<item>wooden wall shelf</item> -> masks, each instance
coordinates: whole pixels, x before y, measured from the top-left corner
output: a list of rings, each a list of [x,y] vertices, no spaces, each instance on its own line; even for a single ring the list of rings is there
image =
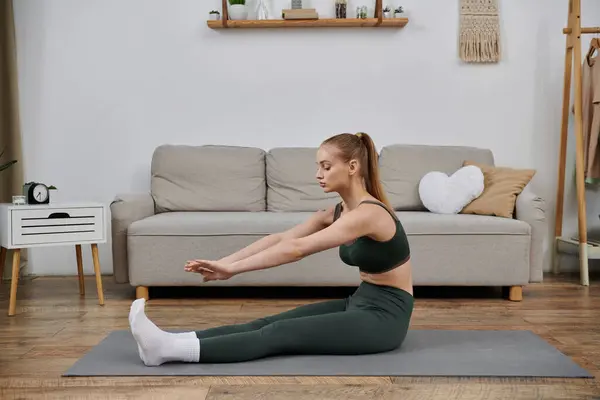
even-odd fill
[[[360,28],[367,27],[403,28],[408,22],[408,18],[394,18],[384,19],[374,18],[368,18],[366,19],[327,19],[305,20],[229,20],[225,21],[221,20],[216,21],[212,20],[207,21],[208,27],[212,29],[222,29],[235,28],[239,29],[246,28],[303,28],[326,27],[330,28],[343,27],[356,27]]]

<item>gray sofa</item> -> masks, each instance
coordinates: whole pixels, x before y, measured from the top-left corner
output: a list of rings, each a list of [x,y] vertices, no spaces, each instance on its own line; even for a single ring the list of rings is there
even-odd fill
[[[238,275],[229,280],[203,283],[201,275],[185,272],[183,266],[187,260],[196,258],[219,259],[266,235],[287,229],[309,217],[310,213],[339,201],[336,194],[325,194],[316,183],[316,148],[277,148],[266,151],[258,148],[210,145],[206,146],[162,145],[155,149],[151,162],[151,187],[149,192],[119,194],[111,204],[112,244],[115,281],[135,285],[137,297],[148,297],[148,288],[159,286],[270,286],[354,286],[360,283],[357,269],[342,264],[335,249],[312,255],[298,262],[270,269]],[[390,199],[409,236],[414,268],[413,277],[415,286],[501,286],[509,289],[509,298],[520,301],[522,286],[542,280],[542,244],[546,230],[544,201],[527,186],[517,199],[514,218],[461,214],[446,215],[428,212],[419,199],[418,184],[423,175],[434,170],[451,173],[460,168],[465,160],[495,165],[491,150],[469,147],[412,145],[388,145],[380,150],[381,177]]]

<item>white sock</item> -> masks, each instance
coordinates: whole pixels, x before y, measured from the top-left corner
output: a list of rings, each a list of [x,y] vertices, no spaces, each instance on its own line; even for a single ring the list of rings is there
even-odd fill
[[[157,327],[153,322],[148,319],[144,312],[145,302],[144,297],[136,300],[132,303],[129,316],[129,320],[131,331],[137,343],[139,355],[146,366],[157,366],[167,362],[179,361],[186,362],[199,362],[200,344],[195,332],[174,333],[166,332]]]

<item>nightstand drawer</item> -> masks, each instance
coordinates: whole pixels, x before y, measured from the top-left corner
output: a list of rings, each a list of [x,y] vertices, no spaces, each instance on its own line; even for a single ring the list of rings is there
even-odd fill
[[[25,209],[21,210],[13,209],[11,213],[12,233],[12,241],[14,246],[20,246],[36,244],[62,243],[96,241],[104,241],[104,211],[102,207],[76,207],[72,208],[53,208]]]

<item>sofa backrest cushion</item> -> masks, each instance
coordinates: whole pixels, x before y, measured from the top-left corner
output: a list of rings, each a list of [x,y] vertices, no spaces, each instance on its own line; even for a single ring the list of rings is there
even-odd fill
[[[151,192],[155,202],[156,212],[177,211],[264,211],[266,207],[265,157],[266,152],[262,149],[250,147],[215,145],[194,146],[184,145],[161,145],[154,150],[151,166]]]
[[[335,193],[325,193],[318,183],[316,176],[317,169],[316,160],[317,148],[303,147],[295,147],[293,148],[274,148],[267,153],[266,158],[267,202],[267,210],[272,211],[315,211],[335,204],[339,199],[339,195]]]
[[[494,159],[491,150],[465,146],[404,145],[396,144],[383,147],[380,152],[379,162],[382,182],[384,188],[394,209],[406,211],[422,211],[426,210],[420,199],[418,188],[421,178],[427,173],[433,171],[439,171],[450,175],[463,166],[463,162],[467,160],[489,165],[494,165]]]

